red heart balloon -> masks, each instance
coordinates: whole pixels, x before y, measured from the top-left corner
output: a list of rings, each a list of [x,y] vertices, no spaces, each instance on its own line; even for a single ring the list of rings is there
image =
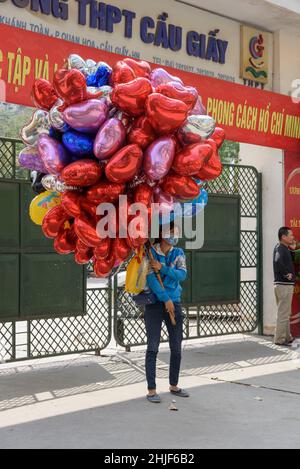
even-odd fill
[[[170,98],[178,100],[184,102],[187,106],[189,111],[194,108],[198,97],[198,93],[196,89],[191,87],[186,87],[178,82],[171,82],[160,85],[155,89],[156,93],[160,93]]]
[[[97,277],[103,278],[108,276],[112,270],[114,266],[115,262],[115,258],[116,257],[112,256],[106,259],[96,259],[96,260],[94,264],[94,272]]]
[[[212,147],[208,144],[203,144],[199,144],[189,145],[183,148],[175,157],[174,162],[172,167],[177,174],[187,176],[191,176],[197,174],[201,169],[209,160],[213,153]]]
[[[192,200],[199,196],[201,189],[193,179],[187,176],[182,176],[175,174],[168,174],[165,179],[161,185],[162,190],[167,193],[179,199],[188,200]]]
[[[109,202],[113,203],[118,201],[120,195],[125,193],[126,185],[123,183],[114,183],[107,181],[103,181],[98,184],[92,187],[87,191],[86,195],[87,201],[91,203],[98,204],[102,202]]]
[[[71,253],[75,251],[76,247],[77,236],[76,236],[73,225],[72,227],[66,229],[62,227],[59,232],[58,236],[55,239],[54,243],[54,247],[55,251],[59,254],[66,255]]]
[[[54,106],[58,99],[58,97],[52,84],[48,80],[42,79],[37,79],[34,83],[32,90],[32,98],[35,106],[41,109],[46,110],[50,110]]]
[[[146,104],[146,113],[151,125],[158,134],[161,135],[175,132],[179,128],[181,127],[187,118],[188,112],[188,107],[181,101],[167,97],[158,93],[153,93],[148,98]]]
[[[112,251],[114,254],[116,258],[116,260],[122,261],[126,260],[129,256],[131,252],[131,248],[127,245],[126,239],[117,237],[117,238],[113,240],[112,247]]]
[[[81,251],[75,251],[75,262],[80,265],[84,265],[89,263],[93,256],[93,250],[89,248],[87,248],[87,249],[85,252]]]
[[[211,147],[213,151],[211,158],[208,161],[203,167],[196,175],[197,178],[207,181],[212,180],[217,178],[221,175],[222,171],[222,165],[220,157],[218,153],[218,149],[217,145],[215,141],[211,139],[208,139],[207,142]]]
[[[132,116],[137,117],[143,114],[145,110],[145,105],[147,98],[152,92],[152,86],[149,80],[145,78],[137,78],[132,81],[128,83],[118,84],[115,87],[111,96],[112,103],[122,111]]]
[[[226,134],[225,133],[224,129],[217,127],[216,128],[214,132],[211,137],[216,143],[219,149],[221,147],[225,139]]]
[[[150,207],[151,203],[153,199],[153,190],[148,184],[144,183],[138,185],[134,192],[134,196],[133,199],[135,203],[141,203],[148,207]]]
[[[129,215],[128,220],[128,234],[127,243],[131,248],[136,249],[140,247],[145,244],[148,240],[149,230],[149,220],[148,215],[149,213],[147,209],[147,213],[145,216],[144,212],[141,212],[136,215]]]
[[[46,237],[51,238],[56,238],[58,235],[61,228],[65,222],[69,220],[69,216],[60,204],[50,210],[46,215],[43,220],[42,229]]]
[[[151,69],[151,68],[148,62],[144,61],[137,60],[130,58],[126,58],[122,61],[126,64],[132,69],[135,75],[135,77],[143,77],[149,79],[150,79]]]
[[[117,183],[124,183],[132,180],[139,171],[142,165],[143,153],[141,149],[138,145],[127,145],[120,150],[111,158],[106,166],[105,171],[106,177],[111,181]]]
[[[91,247],[96,247],[100,244],[101,240],[98,235],[96,229],[96,222],[95,224],[93,223],[88,219],[84,217],[80,216],[80,217],[76,218],[74,224],[75,232],[78,237],[86,246]]]
[[[79,70],[75,69],[69,70],[65,69],[57,70],[54,76],[54,88],[59,97],[64,100],[64,105],[59,107],[59,110],[62,111],[66,109],[69,105],[96,98],[102,96],[102,92],[94,93],[94,94],[87,91],[86,78]]]
[[[106,238],[100,241],[102,242],[94,249],[94,254],[97,260],[98,259],[106,259],[110,255],[111,249],[112,241],[110,238]]]
[[[64,209],[70,216],[75,218],[80,216],[81,212],[80,202],[81,198],[81,194],[77,191],[67,191],[62,194],[61,199],[61,204]]]
[[[128,142],[132,144],[138,144],[142,149],[146,149],[156,138],[156,135],[149,121],[146,117],[142,116],[142,117],[138,118],[131,129],[128,135]]]
[[[123,83],[127,83],[135,79],[136,75],[134,71],[131,66],[127,64],[124,59],[124,61],[118,61],[113,68],[113,70],[110,78],[110,82],[113,87],[118,84]]]
[[[93,160],[85,159],[83,160],[79,160],[72,163],[65,167],[61,174],[62,180],[68,185],[74,186],[85,187],[91,186],[97,183],[100,179],[102,175],[102,170],[98,162]]]
[[[92,249],[89,247],[78,238],[77,237],[76,247],[76,251],[79,252],[85,253],[86,251]]]

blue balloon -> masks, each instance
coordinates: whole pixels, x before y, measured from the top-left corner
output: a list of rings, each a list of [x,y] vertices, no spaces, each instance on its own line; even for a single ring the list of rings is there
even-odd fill
[[[112,70],[109,65],[103,62],[98,68],[96,72],[92,74],[87,77],[86,82],[88,87],[98,87],[105,86],[109,84],[109,79],[112,72]]]
[[[74,130],[70,130],[64,134],[62,138],[63,143],[67,150],[74,155],[81,157],[89,156],[93,154],[94,139],[90,136]]]

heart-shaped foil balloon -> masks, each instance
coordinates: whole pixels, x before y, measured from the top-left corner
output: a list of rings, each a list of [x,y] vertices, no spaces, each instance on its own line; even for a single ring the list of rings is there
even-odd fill
[[[113,240],[108,237],[106,238],[101,240],[100,244],[94,249],[94,254],[97,260],[98,259],[105,259],[109,257],[111,253],[111,248]]]
[[[133,125],[128,135],[128,142],[132,144],[138,144],[142,149],[146,149],[156,138],[156,135],[149,121],[146,117],[142,116],[136,120]]]
[[[87,76],[86,81],[88,87],[98,87],[107,86],[109,83],[110,77],[112,73],[112,71],[111,67],[107,64],[103,62],[100,62],[97,66],[96,72],[92,73],[91,73]]]
[[[137,78],[132,81],[128,83],[124,83],[116,85],[112,94],[112,103],[116,106],[121,110],[131,116],[137,117],[143,114],[145,110],[145,104],[148,97],[152,92],[152,88],[151,84],[149,80],[145,78]]]
[[[64,103],[59,110],[63,111],[65,109],[69,106],[73,104],[79,103],[97,97],[97,95],[91,95],[87,90],[86,80],[84,75],[80,71],[76,69],[69,70],[65,69],[61,69],[56,71],[54,78],[54,88],[57,94],[64,102]],[[101,96],[101,92],[100,92],[98,96]]]
[[[120,150],[111,158],[106,166],[105,171],[106,177],[111,181],[117,183],[124,183],[132,180],[136,174],[138,174],[142,164],[143,153],[141,149],[138,145],[127,145]]]
[[[27,147],[20,152],[19,157],[19,163],[21,167],[25,167],[25,168],[43,173],[47,173],[47,171],[36,147]]]
[[[131,252],[131,248],[128,245],[125,239],[117,237],[113,240],[112,245],[112,251],[114,254],[116,259],[120,261],[122,261],[126,260],[129,256]]]
[[[53,107],[57,101],[58,97],[52,84],[48,80],[42,79],[37,79],[34,83],[32,90],[32,98],[35,106],[41,109],[49,111]]]
[[[85,74],[87,71],[87,64],[85,60],[80,56],[76,54],[72,54],[68,57],[67,61],[66,66],[69,70],[74,69],[81,71],[81,73]]]
[[[63,255],[67,255],[71,253],[75,252],[76,246],[77,237],[74,230],[74,226],[66,228],[62,227],[60,230],[58,235],[55,239],[54,244],[54,248],[57,253]]]
[[[175,82],[179,83],[183,86],[183,83],[181,79],[168,73],[167,71],[161,68],[156,68],[158,69],[153,70],[150,77],[150,82],[151,80],[152,85],[155,90],[158,86],[171,82]]]
[[[94,138],[89,135],[73,130],[69,130],[63,134],[62,141],[67,150],[71,153],[81,158],[87,157],[93,155]]]
[[[74,226],[75,232],[78,237],[86,246],[91,247],[97,247],[101,241],[96,231],[96,227],[91,221],[86,218],[82,216],[75,218]]]
[[[43,110],[36,110],[33,114],[30,122],[23,127],[21,131],[21,137],[23,141],[26,145],[33,146],[37,146],[40,135],[44,134],[48,135],[50,130],[49,113]]]
[[[67,185],[71,185],[81,187],[87,187],[91,186],[95,184],[100,180],[102,175],[102,171],[99,163],[93,160],[86,159],[80,160],[70,164],[62,171],[61,178]]]
[[[166,175],[167,175],[172,165],[175,155],[175,142],[173,138],[169,137],[162,137],[151,144],[147,149],[144,158],[143,165],[143,169],[146,175],[153,181],[157,181],[161,179]]]
[[[74,129],[81,132],[86,133],[96,133],[101,125],[107,120],[108,116],[109,109],[105,99],[90,99],[90,100],[80,103],[69,106],[63,113],[63,117],[64,121],[68,124]]]
[[[194,108],[198,97],[198,93],[196,89],[191,87],[186,87],[178,82],[171,82],[160,85],[155,89],[156,93],[160,93],[170,98],[178,100],[184,102],[187,106],[189,111]]]
[[[109,202],[113,203],[118,201],[120,195],[125,194],[126,185],[123,183],[114,183],[107,181],[103,181],[98,184],[88,189],[86,195],[87,199],[90,203],[97,204],[104,202]]]
[[[193,179],[187,176],[182,176],[175,174],[168,174],[161,185],[163,191],[178,199],[187,200],[192,200],[199,196],[201,189]]]
[[[81,197],[81,193],[77,191],[65,191],[62,195],[61,200],[61,204],[62,206],[66,212],[71,217],[75,218],[80,216],[81,214],[81,208],[80,203]]]
[[[58,175],[61,173],[65,166],[67,166],[70,160],[70,156],[66,151],[63,145],[56,140],[52,138],[47,135],[42,134],[39,138],[38,143],[38,147],[39,153],[46,169],[48,173],[54,175]]]
[[[180,140],[183,145],[187,145],[202,142],[210,137],[214,133],[216,124],[213,118],[209,116],[203,115],[194,115],[192,116],[188,116],[187,120],[184,125],[180,128],[178,132],[178,136]]]
[[[107,258],[108,259],[96,259],[96,260],[94,264],[94,274],[95,272],[96,277],[103,278],[107,277],[111,272],[113,268],[115,263],[115,258],[113,254],[112,256]]]
[[[69,128],[68,123],[67,125],[63,119],[62,112],[58,109],[62,106],[63,102],[61,99],[58,99],[54,106],[51,109],[49,113],[49,118],[51,126],[55,129],[59,131],[64,132],[68,130]]]
[[[46,237],[55,239],[58,235],[60,230],[63,226],[65,222],[69,220],[69,215],[65,211],[61,205],[58,205],[50,210],[46,215],[43,220],[42,229]]]
[[[188,110],[186,104],[181,101],[170,98],[158,93],[153,93],[148,98],[146,104],[146,111],[150,124],[159,135],[170,134],[174,132],[183,125],[187,118]]]
[[[204,181],[207,181],[212,180],[217,178],[221,175],[222,171],[222,165],[220,157],[218,153],[218,149],[217,145],[215,141],[211,139],[208,139],[207,142],[211,147],[213,151],[211,157],[208,161],[203,167],[196,175],[196,177]]]
[[[73,191],[79,189],[79,187],[75,186],[68,186],[63,182],[58,179],[58,177],[53,175],[48,174],[43,176],[42,181],[41,181],[44,188],[49,191],[53,191],[62,193],[68,190],[69,191]]]
[[[81,265],[85,265],[89,263],[93,257],[93,249],[88,247],[87,247],[85,251],[78,251],[76,248],[75,252],[74,259],[77,264]]]
[[[126,130],[122,122],[117,118],[113,118],[106,121],[99,130],[94,143],[94,153],[96,157],[100,160],[105,160],[109,158],[115,154],[123,145],[125,141],[126,137]]]
[[[110,82],[112,86],[116,86],[117,84],[126,83],[127,83],[135,79],[136,77],[135,73],[132,68],[128,64],[123,61],[118,61],[113,68],[112,73],[110,78]]]
[[[176,173],[180,175],[189,176],[196,175],[202,168],[210,159],[213,153],[212,147],[208,144],[204,144],[200,143],[200,144],[189,145],[183,148],[175,157],[174,162],[172,167]]]
[[[174,197],[162,191],[161,187],[157,186],[159,187],[154,188],[154,202],[159,205],[159,214],[163,215],[168,214],[174,209]]]
[[[143,183],[139,185],[138,185],[134,192],[133,199],[135,204],[136,203],[141,203],[148,207],[150,207],[153,199],[153,188],[152,188],[148,185],[149,184]]]
[[[216,127],[214,132],[211,136],[211,140],[212,138],[216,143],[218,148],[220,148],[222,145],[225,139],[225,133],[224,129],[217,127]]]
[[[130,58],[126,58],[122,61],[126,64],[132,69],[134,73],[136,78],[141,77],[145,78],[150,79],[151,71],[151,67],[149,63],[145,61],[137,60]]]

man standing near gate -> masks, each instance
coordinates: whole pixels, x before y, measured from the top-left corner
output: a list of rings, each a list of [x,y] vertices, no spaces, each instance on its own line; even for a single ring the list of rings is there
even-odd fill
[[[278,308],[276,329],[274,341],[276,345],[286,346],[290,346],[293,341],[290,330],[290,322],[292,301],[296,279],[296,276],[294,264],[294,251],[296,248],[296,241],[292,231],[289,227],[280,227],[278,235],[279,241],[274,250],[273,260],[275,292],[276,300]]]

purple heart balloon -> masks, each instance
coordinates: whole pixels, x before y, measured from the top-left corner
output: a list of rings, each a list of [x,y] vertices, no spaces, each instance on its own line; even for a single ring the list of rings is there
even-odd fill
[[[64,121],[74,129],[86,133],[96,133],[101,125],[107,120],[109,110],[106,99],[101,99],[93,99],[72,105],[67,108],[63,113],[63,117]]]
[[[95,140],[94,145],[94,153],[96,157],[100,160],[105,160],[109,158],[115,154],[122,146],[125,141],[126,137],[126,130],[122,122],[117,118],[113,118],[108,120],[103,124],[98,133]]]
[[[56,140],[52,138],[47,135],[40,135],[38,143],[38,147],[39,153],[46,169],[46,173],[55,175],[59,175],[63,169],[70,161],[70,157],[66,151],[63,145]]]
[[[207,115],[207,112],[205,106],[203,105],[201,97],[199,96],[196,103],[195,107],[189,112],[189,115]]]
[[[159,180],[165,176],[170,170],[175,156],[175,151],[176,145],[174,139],[170,137],[162,137],[151,144],[147,149],[145,154],[144,161],[143,165],[144,171],[151,180],[155,181]]]
[[[165,84],[171,82],[177,82],[183,85],[182,81],[179,77],[173,76],[170,74],[165,70],[161,68],[157,68],[159,69],[156,69],[151,73],[150,80],[153,87],[156,88],[160,85]]]
[[[37,171],[43,173],[47,173],[47,171],[36,147],[27,147],[20,152],[19,157],[19,162],[20,166],[29,169],[33,171]]]

